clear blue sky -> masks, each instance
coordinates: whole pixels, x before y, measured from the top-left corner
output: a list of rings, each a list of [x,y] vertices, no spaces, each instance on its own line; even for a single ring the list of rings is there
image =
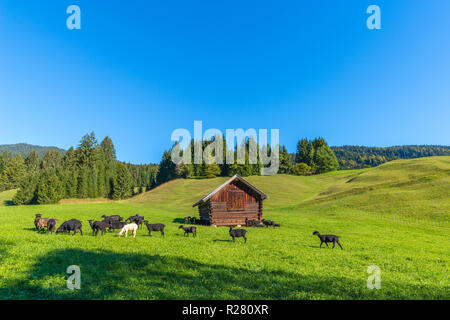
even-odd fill
[[[280,140],[293,152],[298,138],[322,136],[332,145],[352,144],[374,146],[413,144],[450,144],[450,0],[383,1],[312,1],[265,1],[169,0],[149,1],[0,0],[0,144],[24,142],[66,148],[77,145],[82,135],[93,130],[99,139],[109,134],[115,144],[119,160],[137,163],[159,162],[162,152],[171,145],[170,136],[175,128],[193,129],[193,120],[202,120],[204,128],[255,128],[280,129]],[[366,8],[371,4],[380,5],[382,15],[382,30],[368,30]],[[81,7],[81,30],[68,30],[66,8],[73,3]]]

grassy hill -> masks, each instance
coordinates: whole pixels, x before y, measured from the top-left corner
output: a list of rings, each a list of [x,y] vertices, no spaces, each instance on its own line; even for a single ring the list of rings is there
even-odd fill
[[[17,191],[17,189],[13,189],[15,190],[9,190],[1,192],[0,193],[0,206],[2,206],[12,204],[12,200],[14,196]]]
[[[450,222],[450,202],[448,198],[450,191],[450,157],[431,157],[427,158],[393,161],[360,173],[351,179],[335,184],[315,197],[312,202],[327,202],[334,205],[357,209],[379,215],[397,215],[414,219],[435,219],[446,222]]]
[[[317,176],[301,177],[281,175],[264,177],[249,177],[248,180],[270,196],[264,203],[264,216],[281,224],[278,229],[248,228],[248,243],[231,242],[227,228],[198,226],[198,238],[185,238],[178,227],[183,216],[197,215],[197,208],[192,208],[193,203],[223,182],[225,178],[171,181],[155,189],[128,200],[99,203],[78,203],[69,201],[64,204],[40,206],[0,206],[0,298],[7,299],[450,299],[450,282],[448,276],[450,261],[450,246],[448,221],[450,156],[419,159],[394,161],[376,168],[334,172]],[[109,233],[101,237],[91,237],[88,220],[106,214],[119,214],[126,217],[137,213],[144,215],[151,222],[166,223],[166,235],[163,239],[158,233],[148,238],[146,230],[139,230],[136,238],[118,238],[116,233]],[[33,219],[36,212],[63,220],[74,218],[82,220],[85,236],[76,236],[39,234],[33,230]],[[79,264],[82,274],[81,290],[72,291],[65,288],[67,265]],[[319,247],[319,240],[311,233],[315,231],[339,234],[344,250]],[[366,285],[369,265],[377,265],[382,271],[381,290],[369,290]],[[2,193],[0,197],[9,198]]]
[[[403,160],[397,160],[387,163],[375,168],[354,170],[346,170],[313,176],[296,176],[286,175],[264,176],[251,176],[246,179],[271,197],[263,203],[266,209],[283,208],[293,206],[298,207],[323,203],[334,206],[357,209],[370,213],[399,215],[410,218],[437,219],[449,221],[450,216],[450,203],[447,198],[450,193],[450,157],[446,156]],[[173,180],[151,191],[135,197],[129,201],[145,205],[160,206],[176,208],[192,215],[192,204],[228,179],[226,178],[209,179]]]

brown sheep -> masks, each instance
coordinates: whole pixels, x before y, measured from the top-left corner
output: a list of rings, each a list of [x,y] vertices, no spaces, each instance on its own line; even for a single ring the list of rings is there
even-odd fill
[[[40,218],[37,222],[36,226],[38,230],[39,231],[43,230],[47,227],[48,221],[52,218]],[[58,219],[52,219],[57,223],[58,221]]]

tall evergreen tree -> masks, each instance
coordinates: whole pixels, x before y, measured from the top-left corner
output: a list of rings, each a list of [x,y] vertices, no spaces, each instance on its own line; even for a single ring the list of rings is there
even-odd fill
[[[113,181],[113,194],[112,199],[122,199],[130,197],[133,195],[133,189],[132,178],[130,173],[128,169],[125,165],[121,163],[117,163],[116,168],[117,173],[116,177]]]
[[[20,187],[18,191],[14,196],[12,200],[17,205],[23,205],[32,204],[37,202],[37,188],[39,180],[37,171],[36,173],[30,173],[26,178],[21,181]]]
[[[291,158],[285,146],[281,146],[280,148],[279,157],[279,173],[288,174],[292,173],[292,163]]]
[[[36,173],[39,171],[41,163],[38,153],[34,150],[32,150],[25,159],[25,163],[27,168],[27,172],[30,173]]]
[[[20,184],[25,177],[27,172],[25,162],[19,153],[13,158],[4,166],[0,176],[0,190],[6,190],[18,188]]]
[[[40,173],[38,186],[37,191],[37,204],[52,204],[56,203],[63,198],[63,186],[61,182],[55,172],[50,172],[45,170]]]

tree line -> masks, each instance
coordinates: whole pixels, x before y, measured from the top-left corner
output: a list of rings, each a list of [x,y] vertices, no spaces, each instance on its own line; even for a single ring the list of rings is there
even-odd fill
[[[0,157],[0,191],[12,189],[19,189],[13,199],[14,204],[48,204],[55,203],[64,198],[94,198],[103,197],[113,199],[122,199],[130,197],[136,193],[151,189],[156,185],[157,165],[135,165],[117,161],[115,148],[110,138],[106,136],[102,142],[98,143],[94,133],[84,135],[77,148],[71,148],[62,155],[58,150],[48,150],[42,158],[33,149],[24,159],[19,152],[14,158],[9,151],[4,151]]]
[[[35,150],[30,151],[24,159],[20,152],[15,156],[9,151],[5,150],[0,156],[0,191],[18,189],[13,201],[16,204],[46,204],[55,203],[64,198],[97,198],[124,199],[153,188],[165,182],[178,178],[210,178],[238,174],[242,176],[261,175],[261,169],[274,164],[262,164],[260,155],[269,155],[278,152],[278,156],[270,160],[277,161],[278,173],[298,175],[312,175],[340,169],[353,169],[371,167],[391,160],[441,155],[450,155],[450,148],[445,146],[406,146],[383,148],[375,148],[355,146],[330,147],[322,137],[309,140],[304,138],[298,141],[295,153],[290,154],[284,144],[273,147],[269,145],[260,146],[251,136],[232,148],[227,146],[225,137],[221,136],[205,141],[191,141],[187,148],[180,151],[181,160],[190,149],[190,161],[179,161],[175,163],[172,158],[172,152],[177,144],[165,151],[159,164],[145,164],[139,165],[121,162],[116,159],[116,151],[111,139],[107,136],[99,144],[93,132],[83,136],[76,148],[71,148],[64,152],[60,149],[48,149],[42,158]],[[204,158],[197,164],[194,156],[196,148],[203,150],[217,139],[222,139],[223,163],[217,163]],[[252,156],[249,152],[252,148],[257,161],[251,161]],[[208,157],[216,158],[215,148]],[[227,153],[232,155],[232,161],[226,161]],[[243,155],[243,162],[238,162],[238,155]]]
[[[432,145],[409,145],[407,146],[397,146],[380,148],[380,147],[351,146],[331,147],[337,157],[341,169],[356,169],[374,167],[389,161],[400,159],[407,159],[434,156],[446,156],[450,155],[450,147],[446,146]]]
[[[219,176],[231,176],[238,173],[240,176],[261,175],[261,168],[269,166],[263,164],[260,160],[260,154],[269,155],[273,153],[271,145],[261,146],[252,140],[252,137],[245,139],[241,144],[234,146],[233,155],[233,161],[225,162],[226,154],[231,150],[227,147],[226,140],[223,136],[215,137],[215,139],[222,139],[223,164],[211,163],[205,159],[202,159],[201,163],[195,164],[194,153],[196,147],[203,150],[210,144],[214,142],[214,139],[205,141],[196,141],[192,140],[185,150],[180,151],[180,159],[183,155],[183,153],[190,149],[190,160],[188,164],[181,161],[174,163],[171,156],[176,144],[170,149],[164,152],[159,166],[159,171],[156,179],[158,184],[177,178],[191,178],[195,177],[206,178],[211,178]],[[272,161],[278,161],[278,173],[285,174],[303,175],[318,174],[339,169],[339,163],[334,153],[323,138],[317,138],[313,140],[302,139],[298,142],[297,151],[293,159],[284,145],[278,145],[274,147],[278,149],[278,159],[272,159]],[[257,162],[251,163],[249,151],[253,142],[256,147],[256,156]],[[241,151],[244,156],[243,164],[238,162],[238,155]],[[215,157],[215,153],[213,151],[210,156]]]

